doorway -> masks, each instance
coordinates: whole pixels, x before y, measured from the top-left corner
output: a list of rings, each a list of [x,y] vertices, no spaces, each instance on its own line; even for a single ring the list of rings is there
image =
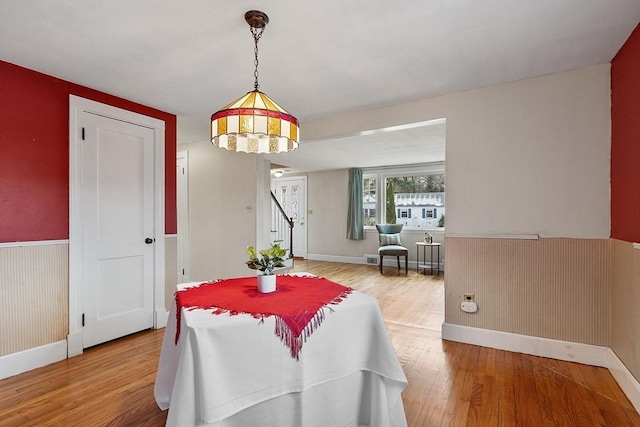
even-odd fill
[[[293,233],[293,245],[292,252],[296,258],[307,258],[307,223],[306,219],[307,209],[307,176],[297,176],[296,177],[278,178],[274,178],[272,182],[273,192],[289,218],[293,220],[294,224]]]

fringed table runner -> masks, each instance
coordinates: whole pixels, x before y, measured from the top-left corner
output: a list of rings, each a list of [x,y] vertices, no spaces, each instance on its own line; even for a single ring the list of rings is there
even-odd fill
[[[248,314],[257,319],[262,319],[272,316],[276,317],[275,333],[290,350],[292,357],[299,361],[299,354],[305,341],[321,324],[325,317],[324,308],[329,304],[338,304],[351,293],[352,289],[338,284],[321,277],[309,276],[278,275],[276,292],[263,294],[257,291],[257,276],[221,280],[202,284],[198,286],[181,290],[175,293],[176,303],[177,324],[175,341],[177,345],[180,332],[181,311],[184,307],[189,310],[200,309],[213,309],[212,314],[217,315],[227,313],[231,315]]]

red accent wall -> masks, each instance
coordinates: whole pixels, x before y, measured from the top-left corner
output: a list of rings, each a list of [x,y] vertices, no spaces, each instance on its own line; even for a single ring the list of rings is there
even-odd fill
[[[172,235],[177,232],[176,185],[176,164],[177,120],[175,115],[171,114],[5,62],[0,61],[0,242],[31,241],[69,239],[69,95],[71,94],[159,119],[165,121],[165,232]]]
[[[640,242],[640,24],[635,29],[612,61],[611,74],[612,100],[611,178],[611,238],[632,242]]]

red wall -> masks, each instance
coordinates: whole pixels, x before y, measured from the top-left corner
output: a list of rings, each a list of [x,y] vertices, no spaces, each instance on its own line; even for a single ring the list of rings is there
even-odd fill
[[[612,95],[612,110],[611,114],[612,126],[611,175],[611,238],[632,242],[640,242],[640,24],[635,29],[623,46],[612,61],[611,75]]]
[[[167,113],[11,64],[0,60],[0,242],[51,240],[69,239],[69,95],[71,94],[159,119],[165,121],[165,232],[171,235],[177,233],[176,188],[176,164],[177,120],[175,115]]]

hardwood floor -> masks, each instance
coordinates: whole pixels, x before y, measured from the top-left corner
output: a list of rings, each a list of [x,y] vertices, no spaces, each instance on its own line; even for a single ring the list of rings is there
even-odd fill
[[[640,426],[640,417],[606,369],[440,340],[440,327],[443,320],[444,279],[420,275],[411,270],[407,276],[392,267],[385,267],[383,276],[372,266],[296,260],[294,271],[307,271],[343,284],[378,298],[388,330],[409,382],[402,397],[410,427],[435,426]],[[157,408],[153,396],[155,373],[164,330],[143,332],[89,349],[82,355],[0,381],[0,426],[163,426],[167,415]]]

